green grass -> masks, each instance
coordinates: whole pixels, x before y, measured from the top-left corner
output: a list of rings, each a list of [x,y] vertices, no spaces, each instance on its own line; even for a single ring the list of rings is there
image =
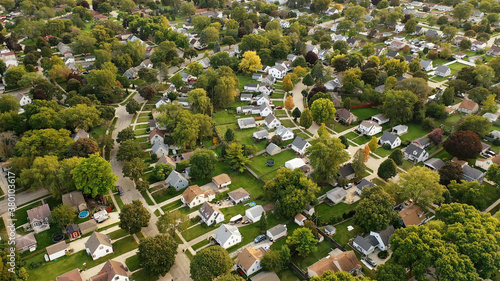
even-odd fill
[[[437,158],[441,159],[446,162],[447,161],[452,159],[454,157],[445,150],[444,149],[442,150],[438,153],[433,156],[433,158]]]
[[[401,164],[401,168],[402,168],[407,171],[408,170],[416,165],[413,164],[413,163],[407,160],[404,160],[402,166]]]
[[[154,204],[154,202],[153,201],[149,195],[146,191],[142,191],[141,194],[147,203],[148,205],[153,206]]]
[[[119,208],[120,208],[120,210],[122,209],[124,204],[122,200],[120,195],[116,194],[115,193],[114,197],[117,203]]]
[[[433,65],[437,66],[438,65],[443,65],[450,62],[450,61],[444,59],[438,58],[434,60],[433,61]]]
[[[205,240],[201,241],[193,245],[192,248],[195,250],[197,250],[202,247],[209,244],[211,242],[208,240]]]
[[[235,116],[236,116],[232,110],[223,110],[213,113],[212,118],[215,124],[221,124],[235,122],[237,120]]]
[[[382,187],[386,186],[386,183],[385,182],[378,178],[374,178],[373,180],[372,178],[372,182],[377,185]]]
[[[282,270],[277,273],[279,280],[284,281],[295,281],[300,280],[300,277],[292,270],[288,268]]]
[[[16,210],[15,213],[15,218],[17,219],[16,223],[17,225],[21,225],[27,223],[28,223],[28,217],[27,212],[28,210],[38,206],[41,205],[40,201],[38,201],[27,206]]]
[[[118,230],[117,230],[108,234],[112,240],[116,240],[127,235],[129,235],[129,234],[126,230],[120,229]]]
[[[375,151],[374,153],[379,156],[382,157],[388,156],[393,150],[388,150],[382,147],[378,147]]]
[[[489,212],[491,215],[495,215],[499,210],[500,212],[500,204],[498,204],[498,205],[494,207],[494,208],[489,211]]]
[[[56,225],[55,224],[51,224],[51,228],[50,229],[40,233],[34,235],[37,241],[37,248],[38,250],[43,249],[54,244],[53,240],[52,242],[52,237],[57,234],[61,234],[63,233],[61,229]]]
[[[125,263],[129,270],[132,272],[140,268],[139,263],[139,261],[137,255],[133,255],[135,256],[130,257],[125,260]]]
[[[48,281],[53,280],[55,276],[58,276],[73,269],[78,268],[83,269],[83,263],[86,263],[86,269],[91,268],[132,250],[139,246],[131,235],[112,244],[115,252],[111,254],[94,261],[84,250],[73,254],[69,256],[59,258],[57,261],[45,262],[43,252],[38,255],[29,258],[25,260],[27,267],[33,262],[39,262],[43,263],[41,267],[33,270],[28,269],[29,279],[27,280]]]
[[[148,124],[139,124],[141,125],[136,125],[135,127],[136,131],[138,129],[144,129],[148,128]]]
[[[237,124],[227,124],[225,125],[220,125],[216,126],[216,128],[221,136],[224,136],[225,132],[230,128],[234,131],[235,139],[235,141],[241,143],[241,144],[252,145],[256,145],[258,149],[258,151],[263,150],[264,150],[266,146],[266,142],[261,141],[257,143],[253,138],[253,133],[263,129],[258,127],[254,128],[244,129],[239,129]]]
[[[157,208],[154,212],[154,214],[158,217],[162,216],[161,215],[161,213]]]
[[[284,106],[284,102],[282,101],[278,101],[275,100],[271,102],[276,106]]]
[[[294,124],[292,120],[288,119],[282,119],[284,120],[280,120],[281,124],[286,127],[291,128],[296,127],[296,125]]]
[[[348,133],[344,135],[345,137],[351,140],[355,138],[359,137],[359,134],[356,133],[351,131],[351,132]]]
[[[270,98],[277,99],[282,99],[284,97],[285,93],[283,92],[274,91],[270,96]]]
[[[255,173],[260,176],[278,169],[284,165],[286,161],[296,158],[296,156],[293,150],[287,150],[279,153],[275,155],[271,156],[266,153],[253,158],[251,160],[249,167]],[[266,162],[271,159],[275,161],[275,165],[271,167],[265,166]]]
[[[237,75],[238,80],[239,78],[240,84],[239,89],[242,90],[244,89],[244,85],[247,83],[256,83],[256,80],[252,79],[251,74],[250,76],[246,75]]]
[[[165,205],[160,208],[165,212],[167,212],[178,208],[182,206],[183,204],[181,200],[180,199]]]
[[[161,203],[167,200],[183,193],[184,189],[179,190],[172,193],[168,190],[170,189],[162,189],[160,190],[150,194],[151,195],[157,204]]]
[[[190,241],[206,233],[216,229],[220,226],[220,224],[208,226],[206,224],[202,223],[190,228],[186,230],[181,233],[184,238],[186,241]]]
[[[296,253],[291,259],[291,261],[303,270],[307,271],[307,267],[311,266],[311,265],[327,256],[329,252],[336,248],[329,242],[325,240],[324,241],[318,244],[317,245],[317,250],[313,252],[306,256],[300,256]]]
[[[367,108],[363,108],[353,109],[351,111],[353,114],[357,116],[359,122],[360,121],[366,119],[370,117],[379,113],[380,113],[380,110],[378,108],[368,107]]]
[[[429,80],[432,80],[436,82],[442,82],[448,79],[449,76],[447,77],[431,76]]]
[[[484,190],[484,192],[482,196],[484,197],[486,202],[486,206],[488,207],[496,201],[500,196],[500,189],[495,186],[488,183],[487,182],[483,182]]]
[[[346,221],[335,226],[336,228],[336,233],[331,237],[341,245],[345,247],[348,243],[350,239],[355,237],[356,235],[360,235],[362,232],[362,228],[354,224],[354,221],[355,220],[351,219]],[[353,230],[349,231],[347,230],[347,226],[353,226],[354,228]]]
[[[446,65],[452,70],[452,74],[453,74],[459,71],[464,67],[467,65],[460,63],[452,63],[454,64]]]
[[[327,222],[334,217],[341,217],[344,213],[348,213],[356,207],[360,201],[358,201],[352,204],[348,204],[341,202],[335,205],[331,206],[325,203],[322,203],[316,206],[315,207],[315,211],[318,216],[319,216],[319,220],[323,222]]]
[[[275,110],[275,116],[278,117],[287,117],[286,110]]]
[[[359,145],[365,144],[366,143],[370,141],[372,137],[364,135],[362,135],[356,138],[350,139],[354,142]]]
[[[139,130],[135,130],[134,133],[136,136],[143,135],[147,134],[147,133],[146,129],[137,129]]]
[[[408,124],[408,133],[399,136],[402,142],[406,141],[404,140],[411,141],[412,141],[423,136],[424,136],[431,132],[430,131],[423,128],[424,127],[420,124]]]
[[[142,269],[137,272],[133,274],[132,273],[131,280],[140,281],[153,281],[158,280],[158,277],[156,276],[150,275],[145,272],[144,269]]]

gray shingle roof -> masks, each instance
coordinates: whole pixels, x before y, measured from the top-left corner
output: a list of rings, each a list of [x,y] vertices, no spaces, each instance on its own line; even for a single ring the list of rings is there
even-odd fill
[[[371,182],[363,178],[356,186],[358,190],[362,191],[365,187],[372,187],[376,185]]]
[[[300,150],[301,150],[305,147],[308,142],[300,137],[301,136],[297,136],[292,143],[292,145],[296,147]]]
[[[467,165],[464,165],[463,168],[463,179],[467,181],[473,181],[478,180],[483,176],[483,172],[480,171]]]
[[[111,241],[110,237],[104,234],[96,232],[94,232],[89,238],[85,244],[85,247],[89,249],[91,253],[94,253],[101,244],[104,245],[108,245],[106,246],[112,247]]]
[[[430,60],[421,60],[420,62],[422,67],[425,68],[426,68],[430,66],[432,67],[432,62],[434,61]]]
[[[384,142],[388,142],[392,144],[395,142],[398,137],[395,135],[386,131],[385,131],[381,137],[380,136],[380,141]]]
[[[355,173],[355,172],[351,164],[352,163],[348,163],[343,166],[339,168],[339,174],[343,177],[347,177]]]
[[[391,224],[390,226],[383,230],[376,231],[380,236],[385,246],[389,245],[390,239],[390,238],[395,231],[394,227]]]
[[[424,165],[427,165],[432,167],[437,170],[439,170],[445,165],[444,161],[438,158],[431,158],[424,162]]]
[[[450,68],[448,66],[440,65],[436,68],[436,70],[434,71],[438,72],[443,73],[447,72]]]
[[[373,245],[368,240],[363,237],[358,235],[354,240],[353,243],[355,243],[363,249],[363,250],[368,251]]]
[[[287,229],[286,225],[282,224],[278,224],[280,225],[277,225],[268,230],[273,236],[275,236],[283,232],[287,231]]]
[[[425,150],[419,147],[414,144],[409,144],[405,150],[406,153],[410,155],[418,156],[422,154]]]

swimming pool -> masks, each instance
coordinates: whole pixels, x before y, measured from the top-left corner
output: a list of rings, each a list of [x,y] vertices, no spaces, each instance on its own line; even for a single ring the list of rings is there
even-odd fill
[[[89,216],[89,211],[87,210],[85,210],[79,213],[79,218],[85,218]]]

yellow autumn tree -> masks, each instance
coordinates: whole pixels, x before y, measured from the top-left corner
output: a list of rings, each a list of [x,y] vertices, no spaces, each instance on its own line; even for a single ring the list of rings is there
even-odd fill
[[[366,146],[363,148],[363,150],[365,157],[365,162],[368,161],[370,150],[369,146],[368,145],[364,145]]]
[[[246,73],[254,73],[257,69],[261,69],[262,67],[261,59],[260,58],[255,51],[247,51],[243,54],[243,58],[239,65],[240,70],[241,70]]]
[[[289,91],[293,90],[294,86],[290,76],[288,75],[284,77],[282,87],[283,90],[288,93]]]
[[[292,110],[295,106],[293,98],[290,94],[286,99],[284,105],[285,109],[290,110]]]

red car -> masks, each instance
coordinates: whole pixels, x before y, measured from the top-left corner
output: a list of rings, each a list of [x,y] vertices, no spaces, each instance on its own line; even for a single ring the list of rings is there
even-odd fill
[[[277,109],[283,109],[283,107],[282,106],[278,106],[278,107],[275,108]]]

